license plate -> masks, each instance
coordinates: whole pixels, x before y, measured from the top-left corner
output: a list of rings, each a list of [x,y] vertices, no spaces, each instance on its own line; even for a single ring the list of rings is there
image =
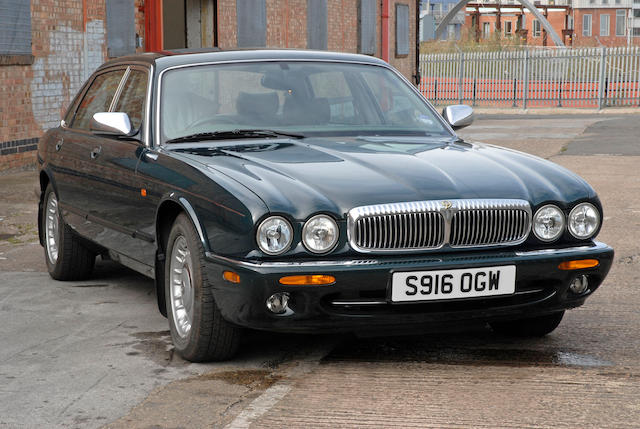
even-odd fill
[[[516,266],[487,267],[464,269],[426,271],[406,272],[397,272],[392,274],[392,288],[391,301],[396,302],[404,302],[442,300],[470,298],[513,294],[515,290]]]

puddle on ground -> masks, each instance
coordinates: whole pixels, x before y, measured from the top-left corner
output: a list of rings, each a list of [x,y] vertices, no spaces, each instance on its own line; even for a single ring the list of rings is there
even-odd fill
[[[135,352],[126,353],[131,356],[140,355],[163,367],[170,366],[182,366],[188,364],[174,352],[174,348],[169,331],[160,331],[156,332],[141,332],[130,334],[137,340],[131,343],[131,345]]]
[[[281,376],[274,374],[269,370],[257,369],[252,369],[250,370],[240,370],[228,371],[209,373],[187,379],[186,382],[209,380],[220,380],[230,384],[241,385],[252,389],[265,390],[283,378]]]
[[[476,345],[468,345],[457,344],[453,346],[435,345],[420,340],[413,342],[393,340],[366,340],[344,343],[337,347],[322,360],[323,363],[342,361],[389,362],[421,362],[450,365],[473,365],[484,366],[488,365],[509,366],[555,366],[578,367],[598,367],[613,366],[612,362],[606,361],[593,356],[570,351],[522,349],[510,347],[498,348],[489,348]]]

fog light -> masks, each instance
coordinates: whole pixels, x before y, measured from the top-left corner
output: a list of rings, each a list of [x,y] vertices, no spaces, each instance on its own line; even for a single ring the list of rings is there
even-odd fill
[[[574,278],[569,287],[571,291],[575,294],[581,294],[585,292],[587,290],[588,286],[588,280],[586,275],[582,275],[575,278]]]
[[[270,296],[266,301],[266,305],[269,311],[276,314],[281,314],[285,313],[288,309],[288,302],[290,297],[288,293],[284,292],[282,293],[276,293]]]

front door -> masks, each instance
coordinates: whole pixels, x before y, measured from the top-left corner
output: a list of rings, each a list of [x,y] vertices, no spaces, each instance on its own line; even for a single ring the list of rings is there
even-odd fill
[[[112,107],[112,111],[128,113],[135,134],[131,138],[117,137],[105,138],[97,158],[98,175],[104,179],[102,185],[100,194],[96,196],[94,220],[106,227],[103,234],[95,238],[98,243],[127,257],[146,264],[153,261],[154,236],[140,231],[143,223],[141,205],[147,195],[135,170],[145,149],[143,140],[144,118],[148,81],[148,70],[141,67],[131,66],[128,71],[120,94]]]

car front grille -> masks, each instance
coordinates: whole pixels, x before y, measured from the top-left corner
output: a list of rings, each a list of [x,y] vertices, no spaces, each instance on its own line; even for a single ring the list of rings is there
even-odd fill
[[[426,201],[386,204],[357,207],[349,211],[348,222],[348,233],[351,246],[359,252],[407,252],[438,249],[447,246],[455,248],[515,245],[525,240],[529,232],[531,224],[531,210],[528,201],[509,199],[475,199],[469,200]]]
[[[458,213],[454,214],[451,223],[450,246],[455,247],[462,247],[496,245],[506,245],[522,241],[528,234],[530,226],[530,216],[528,210],[528,202],[525,207],[514,207],[504,208],[487,206],[486,204],[469,201],[461,203]]]

